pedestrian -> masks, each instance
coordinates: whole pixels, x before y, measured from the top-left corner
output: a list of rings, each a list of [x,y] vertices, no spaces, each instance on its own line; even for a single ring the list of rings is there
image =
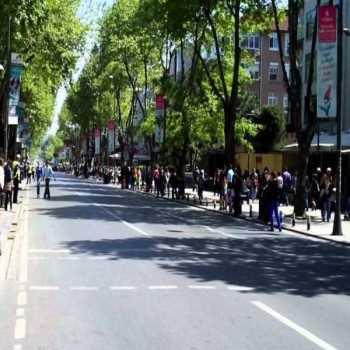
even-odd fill
[[[177,175],[175,168],[171,173],[169,181],[172,191],[172,199],[176,199],[178,198],[178,194],[177,189],[178,188]]]
[[[7,211],[8,205],[9,202],[10,204],[10,210],[12,210],[12,191],[13,187],[12,172],[11,165],[8,161],[5,165],[4,170],[4,182],[5,202],[5,211]]]
[[[199,202],[202,203],[203,199],[203,194],[205,182],[205,173],[204,169],[201,169],[200,173],[197,180],[197,186]]]
[[[43,169],[43,173],[42,175],[44,179],[45,183],[45,187],[44,198],[45,200],[46,198],[50,200],[51,196],[50,195],[50,180],[55,177],[52,169],[47,160]]]
[[[322,177],[320,185],[320,193],[321,211],[322,221],[325,222],[325,220],[330,221],[331,213],[331,197],[333,189],[333,181],[331,173],[331,168],[327,168],[326,172]]]
[[[267,191],[267,200],[269,208],[269,219],[271,227],[270,226],[270,231],[274,231],[273,216],[274,214],[276,219],[278,230],[281,231],[281,224],[278,210],[279,208],[279,204],[281,192],[277,178],[276,174],[272,171],[271,174],[268,184]]]
[[[2,207],[4,203],[3,204],[4,197],[5,191],[4,193],[5,176],[4,169],[3,164],[4,166],[4,162],[2,158],[0,158],[0,208]]]
[[[18,160],[13,161],[12,167],[13,171],[12,177],[13,181],[13,203],[17,205],[18,199],[19,186],[21,179],[21,170],[18,156],[17,154],[17,158]]]
[[[317,210],[317,208],[320,208],[320,185],[318,179],[317,173],[312,174],[312,178],[310,188],[310,205],[312,210]]]
[[[239,166],[236,170],[234,180],[233,187],[235,195],[234,200],[234,215],[235,217],[239,217],[242,213],[242,197],[243,183],[243,179],[240,167]]]
[[[41,197],[40,196],[40,184],[42,176],[42,169],[39,165],[39,164],[38,162],[36,169],[36,173],[35,171],[36,175],[35,174],[36,178],[36,182],[37,194],[37,198]]]

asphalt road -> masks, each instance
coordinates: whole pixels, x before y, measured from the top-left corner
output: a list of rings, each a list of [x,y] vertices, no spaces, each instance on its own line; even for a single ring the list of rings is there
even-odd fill
[[[35,188],[29,192],[28,229],[24,230],[18,260],[18,281],[0,282],[0,350],[177,350],[232,349],[236,350],[327,349],[350,349],[350,257],[348,248],[283,232],[269,233],[265,227],[211,213],[169,201],[76,179],[66,175],[59,175],[51,190],[52,200],[36,199]]]

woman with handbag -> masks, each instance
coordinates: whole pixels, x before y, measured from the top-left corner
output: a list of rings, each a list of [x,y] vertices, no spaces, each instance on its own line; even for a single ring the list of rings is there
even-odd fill
[[[8,205],[9,202],[10,204],[10,210],[12,210],[12,191],[13,187],[12,176],[12,170],[9,162],[8,161],[5,165],[4,170],[4,189],[3,189],[5,193],[5,211],[7,211]]]

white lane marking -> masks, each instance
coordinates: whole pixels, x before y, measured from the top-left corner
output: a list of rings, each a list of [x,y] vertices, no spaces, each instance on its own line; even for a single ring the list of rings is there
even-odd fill
[[[69,290],[76,291],[98,291],[99,288],[94,286],[73,286],[69,288],[71,289]]]
[[[25,319],[21,318],[17,318],[19,319],[16,319],[15,329],[14,336],[15,340],[21,340],[25,338],[26,334],[26,323]]]
[[[222,231],[215,229],[210,228],[212,227],[207,226],[203,226],[204,228],[213,233],[217,233],[225,237],[231,238],[235,238],[235,236],[231,234],[226,233]]]
[[[33,291],[58,291],[59,289],[59,287],[57,286],[30,286],[29,289]]]
[[[243,291],[241,292],[248,291],[254,291],[255,289],[255,288],[243,286],[233,285],[229,285],[231,286],[227,286],[228,291],[229,290],[236,291]]]
[[[149,234],[144,231],[140,229],[134,225],[130,223],[125,221],[126,220],[121,220],[122,223],[130,228],[144,236],[150,236]]]
[[[17,305],[20,306],[25,306],[27,303],[27,293],[24,291],[20,292],[19,291],[17,298]]]
[[[73,261],[80,260],[80,257],[58,257],[58,260],[64,260]]]
[[[48,257],[29,257],[28,260],[30,260],[37,261],[48,260]]]
[[[124,290],[136,290],[136,287],[132,286],[111,286],[110,289],[111,290],[115,291]]]
[[[22,350],[23,348],[21,344],[15,344],[13,350]]]
[[[71,253],[71,250],[63,249],[30,249],[29,252],[31,254],[67,254]]]
[[[150,236],[148,233],[140,229],[134,225],[120,218],[118,215],[102,206],[100,203],[94,203],[94,205],[110,215],[121,222],[126,226],[139,233],[144,236]]]
[[[25,311],[24,308],[17,308],[16,313],[16,317],[20,318],[21,316],[23,319]]]
[[[19,282],[22,283],[26,283],[28,279],[28,217],[29,213],[28,208],[25,209],[24,218],[24,223],[22,234],[22,244],[20,256],[20,269]],[[26,205],[28,201],[29,191],[27,192]]]
[[[189,289],[202,290],[213,290],[217,288],[214,286],[206,286],[202,285],[204,286],[198,285],[192,285],[188,286]]]
[[[111,258],[108,256],[96,256],[92,257],[88,257],[88,260],[108,260]]]
[[[274,310],[263,303],[259,301],[252,301],[253,306],[254,305],[271,316],[279,321],[288,327],[292,329],[322,349],[327,350],[337,350],[336,348],[331,345],[310,332],[304,328],[300,326],[295,323]]]
[[[153,286],[149,286],[148,289],[153,290],[171,290],[178,289],[178,286],[174,285],[162,285],[156,286],[157,285]]]

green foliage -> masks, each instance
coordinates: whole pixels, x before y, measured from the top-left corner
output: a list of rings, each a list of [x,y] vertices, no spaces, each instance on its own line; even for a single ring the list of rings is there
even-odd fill
[[[50,124],[54,106],[55,96],[59,86],[65,81],[70,78],[80,52],[83,46],[86,29],[77,18],[76,13],[80,0],[73,0],[69,1],[61,0],[4,0],[1,5],[0,22],[1,33],[0,40],[0,59],[5,63],[5,58],[7,33],[6,28],[9,14],[12,16],[11,28],[12,34],[12,51],[20,54],[26,63],[21,90],[21,98],[26,105],[25,112],[30,121],[34,151],[38,149]]]
[[[268,106],[262,108],[260,115],[257,117],[255,122],[260,126],[260,130],[257,134],[254,140],[255,149],[261,152],[268,152],[277,150],[281,147],[283,142],[283,138],[286,133],[286,118],[285,114],[281,108],[276,106]]]

